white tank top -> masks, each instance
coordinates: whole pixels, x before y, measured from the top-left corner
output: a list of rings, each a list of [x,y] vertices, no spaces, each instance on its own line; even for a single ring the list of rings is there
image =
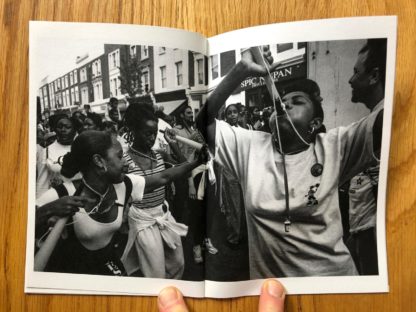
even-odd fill
[[[115,232],[120,228],[122,223],[123,207],[118,206],[118,211],[117,218],[113,222],[107,223],[98,222],[90,217],[83,208],[79,207],[79,212],[76,213],[73,218],[74,222],[74,231],[78,239],[83,246],[89,250],[97,250],[103,248],[109,244]]]
[[[78,212],[73,216],[74,225],[73,223],[75,234],[82,245],[89,250],[97,250],[103,248],[109,244],[115,232],[121,227],[123,214],[123,207],[126,189],[124,183],[119,184],[115,184],[114,187],[116,191],[117,197],[116,203],[119,203],[117,218],[112,222],[108,223],[104,223],[94,220],[86,213],[85,209],[80,207]],[[119,202],[121,198],[123,202]]]

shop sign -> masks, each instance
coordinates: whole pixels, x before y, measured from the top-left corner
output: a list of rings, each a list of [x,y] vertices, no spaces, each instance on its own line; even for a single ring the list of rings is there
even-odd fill
[[[306,63],[302,61],[302,63],[281,68],[278,69],[270,73],[274,82],[280,82],[294,79],[299,78],[306,78]],[[240,84],[237,88],[233,93],[238,93],[250,89],[259,87],[265,85],[265,77],[249,77],[240,83]]]

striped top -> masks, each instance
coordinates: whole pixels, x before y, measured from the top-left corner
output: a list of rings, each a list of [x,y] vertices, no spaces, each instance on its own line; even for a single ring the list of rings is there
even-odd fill
[[[136,174],[142,176],[149,176],[154,174],[159,173],[165,170],[165,166],[164,161],[161,155],[157,152],[153,150],[156,160],[157,158],[157,163],[156,167],[152,169],[144,170],[137,164],[136,164],[128,153],[124,153],[123,159],[128,165],[128,174]],[[135,207],[139,209],[146,209],[153,208],[159,206],[163,204],[165,199],[165,186],[162,186],[149,193],[144,194],[141,201],[133,201],[132,204]],[[130,152],[134,153],[133,151],[129,150]]]

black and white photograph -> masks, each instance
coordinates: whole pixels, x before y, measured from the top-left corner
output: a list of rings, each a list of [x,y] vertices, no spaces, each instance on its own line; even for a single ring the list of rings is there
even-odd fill
[[[375,21],[381,24],[386,21],[385,29],[369,29],[358,34],[346,36],[371,21],[360,19],[333,20],[340,32],[330,32],[329,21],[269,25],[241,30],[209,38],[173,29],[127,25],[32,22],[30,45],[30,161],[26,277],[26,292],[153,295],[172,282],[189,296],[222,298],[256,294],[253,290],[265,278],[279,278],[290,293],[372,292],[388,291],[385,243],[385,200],[394,75],[395,19],[386,17]],[[304,29],[323,30],[312,35]],[[337,286],[317,285],[329,281]]]

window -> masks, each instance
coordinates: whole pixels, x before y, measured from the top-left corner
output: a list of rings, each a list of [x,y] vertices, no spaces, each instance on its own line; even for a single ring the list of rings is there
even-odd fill
[[[214,55],[210,57],[211,61],[211,74],[212,80],[217,79],[219,75],[218,68],[218,55]]]
[[[159,54],[164,54],[166,52],[166,48],[164,47],[159,47]]]
[[[89,88],[85,87],[81,89],[81,98],[82,104],[88,104],[89,100],[88,102],[88,89]]]
[[[148,58],[149,54],[149,47],[146,45],[144,45],[140,48],[142,48],[141,51],[141,59],[143,59]]]
[[[73,74],[74,73],[70,72],[69,76],[69,80],[71,87],[73,84]]]
[[[68,107],[69,106],[71,106],[70,95],[69,90],[66,90],[65,93],[65,95]]]
[[[116,94],[116,90],[115,79],[110,79],[110,87],[112,96],[115,96]]]
[[[197,62],[197,70],[198,84],[204,84],[204,73],[203,66],[204,68],[203,59],[198,59]]]
[[[162,66],[161,68],[160,66],[161,80],[161,86],[162,88],[166,88],[167,84],[166,70],[166,66]]]
[[[224,52],[220,54],[220,71],[221,77],[225,76],[231,69],[236,63],[236,55],[235,50],[230,51]]]
[[[58,84],[58,90],[62,89],[61,88],[61,80],[59,79],[57,80]]]
[[[142,70],[142,75],[141,79],[143,91],[147,93],[148,91],[149,93],[149,87],[150,89],[149,82],[149,70],[150,69],[146,68]]]
[[[102,89],[102,83],[101,81],[94,83],[94,99],[95,101],[103,98]]]
[[[76,102],[75,97],[75,93],[74,88],[71,88],[71,102],[74,104]]]
[[[97,60],[96,63],[96,72],[97,76],[100,76],[101,74],[101,60]]]
[[[176,80],[177,86],[179,86],[183,84],[183,80],[182,65],[182,61],[175,63],[176,67]]]
[[[99,60],[97,60],[92,63],[92,76],[95,77],[100,76],[101,74],[101,61]]]
[[[109,69],[112,69],[116,68],[120,66],[120,59],[119,50],[115,50],[114,52],[110,53],[108,57],[109,57]]]
[[[79,103],[79,91],[78,86],[75,86],[75,102]]]
[[[276,47],[276,52],[279,53],[289,50],[293,49],[293,43],[288,43],[284,44],[277,44]]]
[[[130,55],[132,58],[136,57],[137,52],[136,50],[136,46],[130,46]]]
[[[57,95],[55,99],[56,99],[56,107],[58,107],[58,108],[62,106],[62,99],[61,101],[60,95]]]
[[[115,94],[116,96],[119,94],[118,90],[119,92],[118,87],[118,78],[114,78],[114,86]]]
[[[48,99],[49,98],[45,95],[43,99],[44,103],[44,107],[47,108],[49,107]]]
[[[85,67],[81,69],[80,72],[80,82],[83,82],[87,80],[87,76],[86,67]]]
[[[54,88],[55,92],[58,91],[58,84],[56,79],[54,82]]]
[[[109,67],[110,71],[113,67],[113,54],[109,54],[108,57]]]
[[[65,89],[65,80],[63,76],[61,79],[61,88],[64,89]]]
[[[74,70],[74,83],[77,83],[77,70]]]
[[[116,96],[120,94],[121,94],[120,89],[120,82],[118,77],[117,77],[110,79],[110,88],[111,96]]]
[[[65,75],[65,88],[68,88],[69,86],[68,75]]]

